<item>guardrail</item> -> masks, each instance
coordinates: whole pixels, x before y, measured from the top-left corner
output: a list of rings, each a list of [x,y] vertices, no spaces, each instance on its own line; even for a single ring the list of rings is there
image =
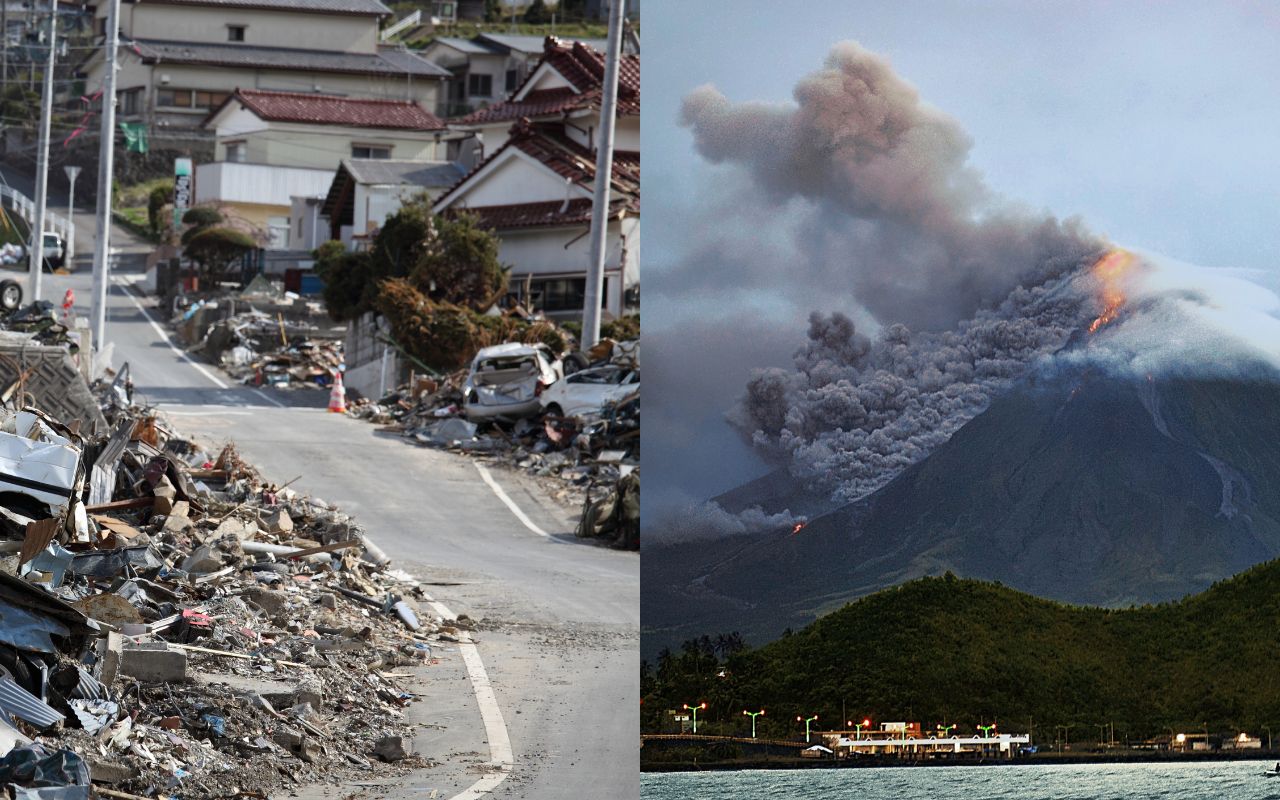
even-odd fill
[[[7,185],[0,184],[0,201],[7,199],[11,208],[32,227],[35,222],[35,203],[23,193]],[[46,207],[45,218],[45,224],[46,232],[52,232],[61,235],[65,242],[73,246],[75,230],[75,225],[73,221],[51,210]]]

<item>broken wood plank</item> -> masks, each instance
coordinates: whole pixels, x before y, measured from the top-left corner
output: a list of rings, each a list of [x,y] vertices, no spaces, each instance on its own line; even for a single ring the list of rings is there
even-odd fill
[[[155,498],[150,495],[146,496],[91,505],[85,507],[86,512],[93,513],[98,512],[144,508],[152,506],[154,502]]]
[[[263,656],[258,656],[208,648],[198,646],[167,642],[168,646],[190,651],[235,658],[243,660],[265,660],[277,664],[305,668],[306,664]]]

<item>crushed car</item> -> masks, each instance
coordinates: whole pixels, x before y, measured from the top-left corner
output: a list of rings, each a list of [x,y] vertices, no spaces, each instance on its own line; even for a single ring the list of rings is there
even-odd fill
[[[540,344],[532,345],[516,343],[506,343],[480,349],[474,358],[462,390],[464,415],[470,420],[517,419],[538,415],[541,411],[540,394],[563,377],[563,365],[548,346]]]

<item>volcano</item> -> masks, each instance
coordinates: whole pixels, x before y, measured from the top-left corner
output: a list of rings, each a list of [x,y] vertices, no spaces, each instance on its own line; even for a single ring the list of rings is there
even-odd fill
[[[999,582],[1028,593],[1070,603],[1120,607],[1174,600],[1280,554],[1280,451],[1280,378],[1266,373],[1256,380],[1128,379],[1085,368],[1024,381],[994,401],[933,452],[874,493],[853,503],[821,511],[801,529],[645,548],[643,610],[645,656],[694,636],[737,631],[756,645],[796,629],[858,597],[918,577],[946,573]],[[785,507],[791,497],[808,509],[823,504],[786,476],[772,476],[722,497],[730,512],[763,498],[766,511]]]

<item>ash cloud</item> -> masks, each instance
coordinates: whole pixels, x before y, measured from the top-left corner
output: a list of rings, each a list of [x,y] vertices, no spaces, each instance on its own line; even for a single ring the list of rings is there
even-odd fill
[[[778,209],[792,232],[801,265],[793,280],[817,277],[830,298],[850,298],[849,309],[809,314],[807,337],[790,367],[756,370],[728,419],[758,451],[835,499],[849,500],[873,491],[947,439],[1037,361],[1056,351],[1095,311],[1091,281],[1082,272],[1107,246],[1076,221],[1033,213],[998,196],[968,163],[971,141],[955,119],[928,105],[883,59],[850,41],[834,46],[823,68],[797,83],[793,104],[733,103],[708,85],[686,96],[681,117],[702,156],[748,177],[757,204]],[[774,283],[793,273],[792,265],[775,265]]]
[[[886,61],[851,41],[835,45],[822,69],[801,80],[794,90],[795,105],[731,102],[712,86],[699,87],[685,98],[680,121],[691,130],[697,151],[710,162],[738,166],[747,172],[764,202],[780,208],[798,199],[809,207],[805,240],[839,263],[843,278],[859,302],[881,320],[930,329],[951,327],[985,306],[997,303],[1016,285],[1040,283],[1046,274],[1076,263],[1102,246],[1073,219],[1065,221],[1023,210],[994,194],[968,162],[971,141],[955,119],[923,103],[912,86],[894,73]]]

